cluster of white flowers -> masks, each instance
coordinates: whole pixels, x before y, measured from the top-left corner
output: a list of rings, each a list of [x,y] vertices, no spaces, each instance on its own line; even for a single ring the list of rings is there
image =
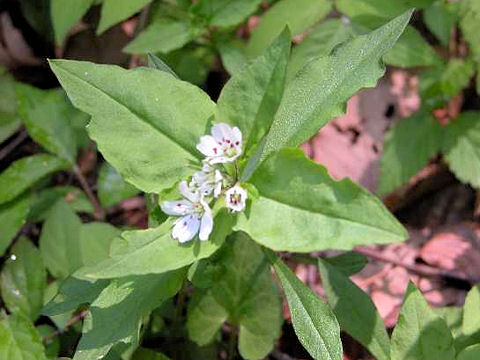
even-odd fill
[[[209,203],[224,194],[227,208],[234,212],[244,211],[247,197],[247,191],[236,183],[237,179],[233,179],[225,171],[224,164],[234,162],[242,153],[242,132],[236,127],[231,127],[223,122],[212,126],[211,135],[201,136],[197,148],[205,157],[201,170],[194,173],[189,183],[182,181],[179,185],[179,191],[183,199],[176,201],[164,201],[161,206],[162,211],[169,215],[179,217],[175,222],[172,232],[172,237],[182,243],[190,241],[199,233],[199,239],[203,241],[208,240],[213,228],[213,219]]]

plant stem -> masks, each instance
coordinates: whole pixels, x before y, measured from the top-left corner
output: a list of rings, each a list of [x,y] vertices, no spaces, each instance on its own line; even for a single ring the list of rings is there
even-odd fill
[[[77,165],[74,164],[73,171],[85,193],[94,207],[94,216],[96,220],[104,221],[105,217],[105,213],[98,200],[91,189],[86,179],[81,172],[81,171]]]
[[[14,139],[0,151],[0,161],[4,158],[19,145],[28,137],[28,134],[26,130],[22,130],[17,136],[15,139]]]
[[[65,332],[72,326],[84,319],[88,314],[88,310],[85,310],[80,313],[72,317],[66,324],[65,328],[60,330],[60,329],[53,332],[43,337],[42,342],[44,344],[48,344],[52,339],[61,334]]]
[[[175,316],[175,322],[174,320],[175,326],[179,324],[182,317],[185,302],[186,294],[187,282],[188,281],[184,280],[182,287],[179,292],[177,302],[177,306]]]
[[[228,353],[228,360],[234,360],[235,358],[236,352],[237,332],[237,327],[233,325],[232,324],[231,328],[229,340]]]

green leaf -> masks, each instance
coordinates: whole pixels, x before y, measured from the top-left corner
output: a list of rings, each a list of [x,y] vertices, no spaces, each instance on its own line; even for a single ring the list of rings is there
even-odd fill
[[[53,360],[57,359],[60,349],[60,341],[58,337],[54,337],[50,339],[44,344],[45,346],[45,353],[48,358]],[[55,328],[51,326],[46,324],[43,324],[36,327],[36,328],[41,337],[49,336],[50,335],[56,331],[56,329]]]
[[[16,89],[18,104],[18,111],[26,126],[29,134],[33,139],[48,151],[55,155],[66,160],[73,165],[76,160],[76,144],[74,131],[70,123],[69,113],[72,108],[64,93],[56,90],[45,91],[23,84],[17,84],[15,88]]]
[[[435,35],[442,45],[446,46],[450,43],[451,31],[458,21],[458,15],[459,3],[446,2],[441,0],[435,2],[423,11],[423,19],[428,29]]]
[[[412,12],[409,11],[369,34],[358,37],[340,47],[329,56],[317,58],[309,62],[286,87],[283,98],[269,132],[266,137],[265,147],[259,149],[260,155],[260,160],[264,160],[269,154],[286,146],[297,146],[317,132],[328,120],[344,113],[345,102],[356,92],[362,88],[375,86],[377,81],[384,73],[385,69],[380,62],[381,57],[392,47],[404,29],[410,18]]]
[[[0,205],[15,198],[41,179],[54,172],[69,168],[69,164],[57,157],[45,154],[38,154],[27,157],[25,157],[12,163],[5,171],[0,174]]]
[[[98,195],[101,205],[106,208],[112,207],[114,205],[139,193],[139,190],[124,181],[120,174],[108,163],[104,163],[100,169],[98,181]]]
[[[407,26],[405,30],[391,50],[384,56],[384,62],[389,65],[405,68],[426,66],[430,66],[439,64],[443,61],[438,56],[435,51],[426,41],[420,33],[416,29],[411,26]]]
[[[387,22],[395,17],[412,8],[421,8],[429,5],[436,0],[362,0],[336,0],[335,3],[337,9],[343,14],[351,18],[353,22],[372,29],[381,25]]]
[[[231,76],[244,68],[248,63],[248,59],[245,53],[245,47],[244,43],[239,41],[235,41],[235,39],[230,39],[227,41],[222,41],[224,42],[216,41],[216,47],[220,54],[222,63],[225,69]]]
[[[329,19],[314,28],[310,34],[297,46],[293,50],[289,65],[287,71],[287,82],[292,79],[305,64],[316,58],[329,55],[336,46],[352,38],[355,34],[351,25],[345,23],[339,19]]]
[[[51,209],[59,199],[63,199],[68,202],[72,209],[77,212],[93,214],[94,210],[93,206],[83,191],[76,187],[72,186],[59,186],[55,187],[44,189],[39,192],[32,193],[30,200],[30,211],[28,215],[29,220],[34,221],[41,221],[45,220],[48,214]]]
[[[293,326],[299,340],[312,357],[316,360],[342,360],[342,344],[340,338],[340,330],[338,322],[330,307],[325,303],[306,286],[297,277],[274,253],[268,251],[267,254],[280,280],[283,289],[285,293],[292,317]]]
[[[112,26],[122,21],[127,19],[139,11],[153,0],[103,0],[101,15],[100,21],[97,30],[97,34],[100,34]]]
[[[92,222],[87,224],[83,224],[80,229],[79,237],[80,245],[80,256],[82,265],[86,266],[93,265],[109,257],[110,246],[114,238],[120,236],[121,232],[120,230],[109,224],[100,222]]]
[[[72,0],[68,1],[64,0],[50,0],[50,14],[55,36],[55,41],[57,45],[61,46],[64,41],[66,36],[71,28],[78,22],[93,4],[95,0]]]
[[[79,238],[80,234],[81,222],[72,209],[62,198],[51,209],[43,226],[39,242],[40,250],[47,268],[52,275],[56,278],[65,278],[79,268],[82,264]]]
[[[427,107],[431,109],[442,107],[448,103],[452,97],[456,96],[465,88],[469,86],[471,78],[474,73],[474,67],[472,61],[468,60],[452,59],[445,65],[437,67],[428,71],[423,72],[420,77],[419,90],[422,100]]]
[[[19,314],[14,314],[7,317],[3,315],[0,321],[0,359],[17,360],[25,360],[29,359],[40,360],[47,360],[41,338],[31,321],[27,318]]]
[[[464,0],[460,2],[460,26],[463,36],[469,45],[472,54],[477,66],[477,92],[480,93],[480,38],[478,35],[480,32],[480,3],[476,0]]]
[[[217,103],[216,121],[228,123],[239,127],[243,135],[244,151],[246,152],[263,137],[269,128],[282,97],[285,79],[285,72],[290,53],[291,38],[288,29],[285,29],[266,51],[263,55],[257,58],[250,64],[234,74],[223,88]]]
[[[388,212],[379,199],[348,179],[337,181],[331,179],[324,167],[308,159],[300,149],[284,149],[263,163],[250,180],[260,193],[259,199],[251,203],[250,209],[239,215],[235,229],[247,232],[255,241],[274,250],[282,251],[303,252],[319,251],[327,249],[349,250],[356,246],[371,243],[385,243],[403,241],[409,236],[399,222]]]
[[[20,197],[10,202],[0,205],[0,224],[2,224],[2,229],[0,232],[0,256],[3,255],[13,239],[24,224],[28,214],[29,208],[29,202],[27,197]]]
[[[446,323],[454,338],[455,339],[462,334],[462,325],[463,311],[462,307],[456,306],[446,306],[448,307],[435,308],[434,311],[445,320]]]
[[[478,284],[472,288],[467,295],[464,306],[463,311],[462,333],[468,336],[472,336],[480,333],[480,324],[478,320],[480,315],[480,284]]]
[[[391,342],[391,360],[451,360],[455,359],[455,350],[453,344],[453,338],[444,320],[432,311],[419,291],[410,283],[406,293],[404,301],[397,324],[393,332]]]
[[[18,118],[17,109],[16,96],[14,87],[15,81],[5,68],[0,66],[0,144],[16,132],[20,126],[21,122],[19,116]]]
[[[272,349],[280,333],[282,323],[281,310],[281,301],[275,284],[272,279],[268,263],[260,247],[253,242],[246,234],[238,233],[231,237],[218,255],[220,259],[218,266],[222,267],[223,271],[212,287],[206,290],[198,289],[194,294],[188,310],[187,326],[190,338],[201,346],[212,342],[222,325],[227,319],[232,324],[239,327],[239,350],[242,357],[248,359],[263,359]]]
[[[446,133],[444,139],[444,147],[443,151],[447,162],[451,170],[456,176],[460,180],[465,183],[468,183],[477,188],[480,188],[480,113],[476,112],[466,112],[461,114],[446,127]]]
[[[169,360],[171,359],[162,354],[150,349],[146,348],[138,348],[135,352],[132,357],[132,360]]]
[[[78,308],[78,306],[92,303],[109,284],[109,280],[89,280],[79,279],[73,274],[62,282],[58,291],[45,305],[42,310],[42,314],[50,317],[72,312]]]
[[[155,229],[128,231],[122,233],[121,239],[112,245],[110,258],[93,266],[82,269],[82,276],[89,278],[112,278],[132,275],[157,274],[184,267],[196,261],[210,256],[221,247],[227,235],[231,232],[232,218],[226,211],[222,211],[215,218],[213,231],[208,241],[202,242],[197,238],[185,244],[180,244],[171,238],[171,221],[167,221]]]
[[[477,344],[470,346],[461,351],[456,358],[456,360],[478,360],[480,357],[480,344]]]
[[[153,68],[169,73],[175,77],[178,78],[178,77],[174,71],[164,62],[159,58],[158,57],[151,53],[147,53],[148,63],[149,68]]]
[[[142,67],[129,71],[111,65],[97,65],[86,62],[56,60],[51,62],[51,66],[75,106],[93,116],[88,127],[89,133],[108,162],[112,164],[126,180],[145,192],[159,192],[165,188],[169,188],[181,178],[193,172],[187,168],[190,161],[194,161],[200,158],[200,154],[195,147],[200,136],[205,133],[209,118],[213,116],[215,105],[201,90],[190,84],[183,82],[164,72],[153,69]]]
[[[252,58],[261,54],[267,47],[283,30],[287,25],[290,29],[292,37],[304,31],[326,16],[330,11],[332,6],[330,1],[324,0],[281,0],[271,7],[263,16],[259,24],[254,29],[251,35],[247,48],[248,55]]]
[[[68,312],[62,313],[58,315],[53,315],[49,316],[50,320],[54,323],[57,328],[63,330],[67,328],[67,325],[73,315],[73,310]],[[57,295],[59,288],[58,280],[53,282],[49,283],[45,290],[44,295],[44,305],[46,305]],[[42,312],[43,316],[44,309],[43,307]]]
[[[384,148],[381,157],[381,164],[378,191],[379,195],[386,195],[400,186],[408,182],[409,179],[428,164],[429,159],[433,158],[441,150],[444,130],[439,123],[430,113],[424,112],[420,112],[407,118],[400,120],[390,128],[385,137],[384,144]]]
[[[382,320],[370,297],[366,294],[344,274],[326,261],[319,259],[318,264],[322,279],[322,283],[330,305],[342,328],[345,331],[367,348],[374,357],[378,360],[390,360],[390,340]]]
[[[43,305],[44,290],[46,286],[46,272],[40,252],[27,238],[21,238],[11,250],[11,254],[4,267],[1,273],[1,290],[3,301],[10,312],[22,314],[34,321],[36,320]]]
[[[227,28],[236,26],[242,23],[250,15],[256,11],[262,0],[200,0],[194,5],[193,5],[191,10],[200,20],[208,23],[208,25],[220,28]]]
[[[355,274],[361,271],[365,267],[368,262],[367,258],[363,255],[358,253],[352,252],[348,252],[343,254],[332,257],[327,257],[322,260],[328,263],[342,273],[347,276]]]
[[[152,23],[131,42],[125,47],[124,52],[132,54],[144,54],[150,52],[168,53],[172,51],[180,48],[184,45],[193,40],[195,34],[190,29],[190,24],[184,21],[176,20],[165,18],[160,18]]]
[[[120,342],[127,343],[137,343],[143,316],[148,316],[151,311],[165,300],[175,295],[180,290],[186,272],[182,269],[163,274],[153,274],[115,279],[105,288],[91,305],[89,314],[85,319],[82,337],[77,347],[73,360],[94,360],[99,359],[106,355],[112,346]]]

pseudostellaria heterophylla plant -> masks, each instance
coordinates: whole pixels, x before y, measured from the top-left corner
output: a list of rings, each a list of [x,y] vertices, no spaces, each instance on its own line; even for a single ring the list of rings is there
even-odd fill
[[[189,183],[184,180],[179,183],[178,189],[183,199],[176,201],[164,201],[161,205],[161,209],[168,215],[179,217],[174,224],[172,232],[172,237],[182,243],[192,240],[198,232],[201,241],[208,240],[214,224],[211,209],[209,204],[221,195],[223,189],[226,207],[233,212],[244,211],[248,192],[238,184],[238,166],[236,161],[242,154],[242,134],[238,127],[232,127],[224,123],[212,125],[211,135],[203,135],[196,147],[205,157],[200,171],[195,172]],[[230,175],[223,164],[233,163],[234,174]]]
[[[227,82],[216,103],[198,87],[181,80],[163,67],[126,69],[115,66],[65,60],[51,60],[51,67],[74,105],[91,116],[87,131],[106,160],[130,183],[149,195],[149,229],[125,231],[113,240],[107,257],[92,264],[86,264],[67,278],[48,308],[55,315],[88,303],[91,311],[74,360],[100,360],[118,342],[139,344],[140,324],[159,304],[155,299],[173,298],[187,278],[196,290],[189,302],[186,321],[189,339],[203,346],[216,340],[225,320],[238,330],[238,349],[243,359],[264,359],[273,348],[282,329],[281,304],[270,270],[273,265],[290,307],[294,328],[301,342],[314,359],[342,360],[340,327],[332,309],[299,280],[273,251],[308,253],[329,249],[348,250],[360,245],[400,242],[407,238],[407,232],[376,196],[347,179],[335,181],[323,166],[308,159],[298,146],[312,136],[329,120],[342,114],[346,101],[362,88],[374,86],[385,71],[381,57],[391,49],[409,21],[411,12],[406,12],[370,33],[355,37],[339,46],[330,55],[313,58],[291,79],[285,80],[290,57],[291,37],[288,29],[281,33],[262,55],[250,61]],[[201,282],[215,272],[220,277]],[[121,330],[111,326],[112,321],[120,324]],[[367,348],[378,354],[375,347],[367,343]],[[373,336],[372,343],[378,340],[376,333],[368,331]]]

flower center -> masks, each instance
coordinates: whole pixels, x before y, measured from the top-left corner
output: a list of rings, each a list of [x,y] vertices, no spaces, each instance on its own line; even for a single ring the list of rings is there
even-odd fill
[[[236,204],[242,203],[242,195],[240,193],[234,192],[230,194],[230,199],[229,199],[231,204],[238,205]]]

